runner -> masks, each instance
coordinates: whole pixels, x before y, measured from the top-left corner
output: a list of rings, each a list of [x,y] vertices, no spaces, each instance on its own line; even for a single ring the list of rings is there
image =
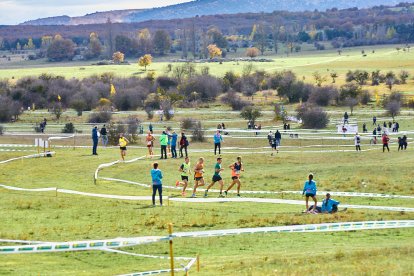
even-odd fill
[[[153,154],[154,156],[153,149],[154,144],[153,144],[155,139],[151,132],[152,131],[148,131],[148,135],[146,137],[146,141],[149,155],[152,159]]]
[[[200,156],[199,160],[194,169],[194,173],[195,173],[194,177],[195,183],[192,196],[190,197],[195,198],[196,196],[196,191],[199,186],[204,186],[205,184],[203,175],[204,171],[204,158]]]
[[[162,171],[158,169],[158,163],[154,163],[153,165],[153,169],[151,170],[152,184],[153,191],[152,194],[152,201],[154,208],[155,206],[155,196],[157,191],[158,191],[160,202],[160,206],[162,206],[162,177],[163,179]]]
[[[223,188],[224,184],[223,180],[221,176],[221,172],[223,171],[221,163],[222,163],[222,159],[223,158],[219,157],[217,158],[217,162],[215,166],[215,172],[212,178],[212,181],[205,191],[204,197],[207,197],[208,195],[208,190],[217,182],[219,182],[220,188],[220,192],[219,197],[224,197],[222,193]]]
[[[237,157],[237,161],[233,164],[229,166],[230,170],[231,168],[232,182],[225,192],[224,192],[226,197],[227,195],[229,190],[231,190],[234,185],[237,184],[237,197],[241,197],[240,194],[240,189],[241,185],[240,178],[241,172],[245,170],[244,169],[242,162],[241,157]]]
[[[385,148],[387,148],[388,152],[390,151],[389,148],[388,144],[390,139],[389,138],[385,132],[382,136],[383,150],[383,152],[385,152]]]
[[[317,202],[316,195],[317,190],[316,183],[317,182],[313,181],[313,175],[311,172],[308,177],[309,179],[309,180],[305,182],[303,190],[303,195],[307,196],[306,197],[306,208],[305,212],[309,212],[311,213],[316,211]],[[309,207],[308,201],[311,196],[314,201],[314,208],[310,211],[308,211]]]
[[[185,197],[186,195],[186,189],[188,185],[189,177],[189,176],[191,172],[190,164],[190,160],[189,157],[186,157],[185,160],[184,164],[183,162],[179,169],[179,172],[181,172],[181,178],[182,182],[178,181],[176,181],[176,185],[177,187],[181,185],[183,185],[182,196]]]
[[[360,151],[361,153],[361,145],[360,147],[361,142],[361,138],[358,133],[357,131],[356,134],[354,138],[355,147],[357,152]]]
[[[118,144],[120,148],[120,152],[122,160],[125,161],[125,158],[127,149],[126,147],[129,142],[128,139],[124,137],[122,133],[118,136],[120,137],[119,140],[119,144]]]

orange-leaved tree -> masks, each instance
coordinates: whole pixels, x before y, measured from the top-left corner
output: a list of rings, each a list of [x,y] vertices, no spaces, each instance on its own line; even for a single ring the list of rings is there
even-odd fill
[[[144,67],[146,72],[147,65],[148,67],[152,62],[152,56],[149,54],[147,54],[139,58],[138,62],[139,66]]]
[[[219,48],[214,44],[209,44],[207,48],[209,53],[210,59],[212,59],[217,56],[218,56],[218,57],[222,55],[222,52],[220,48]]]

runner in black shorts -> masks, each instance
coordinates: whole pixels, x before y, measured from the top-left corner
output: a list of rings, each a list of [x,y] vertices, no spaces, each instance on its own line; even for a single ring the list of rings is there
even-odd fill
[[[204,179],[203,175],[204,171],[204,158],[200,156],[199,160],[194,169],[194,177],[195,183],[192,196],[191,197],[195,198],[196,196],[196,191],[199,186],[204,186]]]
[[[237,162],[229,166],[229,167],[232,171],[231,172],[232,178],[232,182],[225,192],[224,192],[226,197],[229,190],[231,190],[234,185],[237,184],[237,197],[240,197],[240,189],[241,185],[240,178],[241,171],[244,171],[243,165],[241,159],[241,157],[237,157]]]
[[[222,164],[222,159],[220,156],[218,159],[217,157],[217,162],[215,166],[215,172],[212,179],[212,183],[209,185],[205,191],[204,197],[207,197],[208,195],[208,190],[217,182],[219,182],[220,188],[220,193],[219,197],[224,197],[222,193],[224,183],[220,174],[224,169],[222,169],[221,162]]]
[[[188,156],[187,158],[186,156],[185,161],[179,168],[179,172],[181,172],[181,178],[182,182],[178,181],[176,181],[176,186],[179,187],[177,186],[183,185],[182,195],[184,198],[186,194],[185,192],[188,185],[189,177],[189,176],[191,172],[190,165],[190,160]]]

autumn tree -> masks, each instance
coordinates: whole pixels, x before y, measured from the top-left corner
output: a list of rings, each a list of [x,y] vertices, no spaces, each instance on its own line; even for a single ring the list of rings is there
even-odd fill
[[[145,71],[146,71],[147,66],[149,66],[152,62],[152,56],[149,54],[147,54],[139,58],[138,62],[139,66],[144,67]]]
[[[70,60],[74,57],[75,53],[75,44],[71,41],[73,40],[65,39],[58,38],[53,40],[53,41],[48,48],[46,54],[49,60],[51,61],[55,61]]]
[[[125,57],[123,53],[118,51],[116,52],[112,55],[113,62],[117,64],[124,62],[124,57]]]
[[[100,56],[102,52],[102,46],[101,42],[100,42],[97,34],[93,32],[90,35],[90,41],[88,46],[88,50],[86,54],[86,58],[96,58]]]
[[[160,55],[164,55],[165,53],[166,52],[170,50],[171,44],[171,40],[170,36],[166,31],[162,30],[158,30],[155,34],[153,40],[154,47],[156,52]]]
[[[253,59],[254,58],[258,56],[259,54],[259,49],[258,49],[255,47],[250,47],[252,48],[248,48],[246,51],[246,56],[247,56]]]
[[[212,59],[216,57],[220,57],[222,54],[222,52],[220,48],[219,48],[214,44],[209,44],[207,48],[209,53],[210,59]]]
[[[150,31],[146,28],[138,31],[137,35],[138,43],[138,49],[139,53],[150,53],[152,49],[152,42],[151,35]]]

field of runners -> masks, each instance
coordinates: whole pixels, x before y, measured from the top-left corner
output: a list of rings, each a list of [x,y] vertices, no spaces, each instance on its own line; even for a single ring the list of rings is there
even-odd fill
[[[362,133],[362,152],[355,152],[353,136],[337,134],[335,123],[341,121],[344,109],[330,108],[331,123],[328,128],[320,131],[308,131],[293,123],[290,132],[282,133],[282,143],[278,153],[271,151],[266,137],[269,130],[283,129],[280,122],[272,122],[273,114],[269,109],[258,121],[263,127],[259,135],[247,130],[246,123],[237,112],[220,112],[220,106],[209,109],[179,110],[172,121],[163,123],[153,121],[155,138],[155,157],[151,159],[145,157],[147,153],[143,134],[136,145],[128,145],[126,162],[100,169],[95,185],[94,174],[100,165],[119,160],[119,147],[98,148],[98,156],[91,156],[90,126],[77,117],[75,125],[82,132],[71,138],[52,141],[53,158],[20,159],[1,164],[0,183],[9,187],[0,186],[0,234],[1,250],[14,245],[4,240],[21,240],[50,242],[87,241],[150,236],[165,237],[168,233],[168,224],[173,223],[174,233],[199,231],[346,222],[414,220],[414,183],[412,177],[412,141],[414,126],[412,112],[404,109],[396,119],[400,125],[401,133],[408,135],[408,150],[397,152],[396,135],[391,134],[390,153],[383,153],[381,145],[370,145],[370,136]],[[321,270],[335,274],[403,274],[413,269],[412,259],[414,228],[406,228],[323,233],[317,232],[303,233],[301,229],[288,233],[258,233],[212,237],[174,238],[174,255],[191,258],[175,260],[175,268],[184,268],[198,253],[200,257],[200,275],[235,275],[319,274]],[[120,248],[118,254],[109,248],[90,251],[0,255],[0,274],[81,275],[110,275],[169,269],[169,259],[148,258],[143,255],[168,257],[169,248],[167,239],[158,242]],[[204,143],[190,141],[189,154],[192,169],[200,156],[205,158],[205,179],[208,184],[213,174],[216,159],[212,151],[214,129],[218,123],[225,122],[229,133],[222,144],[223,172],[224,186],[227,187],[231,180],[229,165],[235,162],[237,156],[241,156],[245,171],[241,177],[242,187],[240,200],[233,192],[223,199],[217,198],[218,193],[212,190],[207,199],[203,198],[204,188],[200,186],[195,199],[189,199],[194,182],[191,177],[186,198],[181,198],[181,191],[175,188],[175,182],[180,179],[179,167],[184,159],[159,160],[159,134],[168,126],[179,133],[181,119],[195,116],[202,121],[207,139]],[[33,124],[46,114],[39,111],[22,115],[22,123],[6,124],[6,133],[0,137],[0,161],[37,153],[34,140]],[[319,191],[331,191],[334,199],[340,201],[339,209],[348,206],[347,212],[320,215],[304,214],[304,199],[300,193],[309,172],[313,172]],[[163,184],[164,206],[152,208],[150,170],[154,161],[158,162],[164,175]],[[350,119],[352,123],[366,122],[370,135],[373,115],[377,115],[379,123],[392,120],[377,108],[358,108]],[[64,136],[60,131],[63,125],[50,122],[43,137]],[[373,193],[367,196],[337,196],[334,192]],[[75,114],[67,111],[62,117],[70,121]],[[321,192],[316,195],[320,203],[325,196]],[[195,263],[189,271],[191,275],[197,270]],[[148,131],[148,122],[144,121],[144,131]],[[114,116],[115,120],[127,115],[119,114]],[[383,197],[377,194],[395,195],[395,197]],[[47,250],[49,244],[43,243],[41,248]],[[41,188],[53,188],[45,191],[33,190]],[[138,117],[146,118],[144,114],[137,112]],[[82,249],[82,242],[74,244]],[[16,187],[29,190],[15,190]]]

